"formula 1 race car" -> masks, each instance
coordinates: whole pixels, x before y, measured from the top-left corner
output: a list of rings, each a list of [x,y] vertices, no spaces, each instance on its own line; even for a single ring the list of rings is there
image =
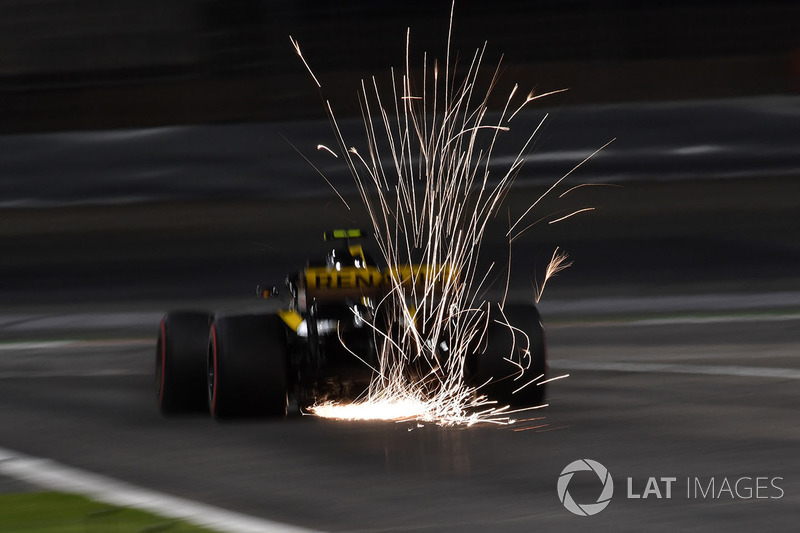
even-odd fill
[[[379,317],[377,305],[386,289],[383,280],[388,268],[409,268],[397,266],[380,269],[359,242],[365,235],[361,230],[337,230],[325,236],[336,245],[322,261],[308,263],[304,269],[285,280],[286,292],[281,309],[232,314],[216,314],[192,311],[168,312],[159,326],[155,364],[157,401],[161,413],[168,414],[209,411],[214,418],[259,417],[285,416],[290,410],[301,410],[323,400],[355,398],[367,388],[379,363],[375,328],[381,326],[390,329],[392,325]],[[520,366],[509,359],[511,352],[524,350],[529,365],[526,375],[544,382],[546,371],[546,351],[543,327],[536,306],[528,304],[506,304],[502,310],[491,311],[486,323],[486,343],[465,361],[464,379],[492,400],[516,407],[536,406],[544,403],[545,385],[520,387]],[[277,289],[257,289],[261,298],[275,299]]]

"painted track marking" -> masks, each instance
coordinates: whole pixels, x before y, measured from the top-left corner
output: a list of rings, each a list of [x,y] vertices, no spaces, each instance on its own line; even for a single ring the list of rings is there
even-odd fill
[[[82,495],[107,504],[134,508],[156,514],[166,518],[183,520],[199,526],[226,533],[313,533],[313,530],[234,512],[202,503],[168,495],[79,469],[66,466],[52,460],[24,455],[8,449],[0,448],[0,474],[46,489]]]
[[[800,370],[796,369],[771,367],[755,367],[720,365],[690,365],[666,363],[605,362],[583,361],[565,359],[561,360],[552,360],[548,363],[550,367],[562,370],[582,370],[651,373],[667,373],[709,375],[769,378],[800,380]]]

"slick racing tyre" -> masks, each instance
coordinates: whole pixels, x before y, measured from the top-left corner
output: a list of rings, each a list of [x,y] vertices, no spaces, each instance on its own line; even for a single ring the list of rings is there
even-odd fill
[[[479,394],[484,394],[501,405],[509,405],[513,407],[526,407],[542,405],[545,399],[545,385],[537,385],[547,379],[545,338],[540,316],[535,306],[522,304],[507,304],[502,313],[497,306],[493,307],[490,314],[486,337],[483,346],[477,349],[470,362],[471,374],[471,383],[476,386],[489,383],[478,390]],[[525,370],[520,377],[520,365]]]
[[[206,359],[207,343],[210,314],[198,312],[172,312],[165,315],[160,322],[155,359],[156,393],[159,410],[165,415],[208,411],[206,387]]]
[[[225,419],[245,417],[281,417],[287,414],[287,355],[285,326],[277,315],[248,314],[233,316],[216,316],[212,322],[208,341],[207,374],[207,397],[212,416],[217,419]]]

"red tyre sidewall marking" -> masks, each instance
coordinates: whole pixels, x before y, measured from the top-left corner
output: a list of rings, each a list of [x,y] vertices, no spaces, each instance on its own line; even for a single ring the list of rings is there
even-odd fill
[[[160,323],[161,345],[161,380],[159,394],[159,408],[163,407],[165,383],[166,379],[166,346],[167,342],[166,335],[166,320],[162,319]]]
[[[212,323],[211,328],[211,333],[213,357],[214,377],[213,389],[210,408],[212,417],[216,415],[218,391],[218,358],[217,335],[215,323]]]

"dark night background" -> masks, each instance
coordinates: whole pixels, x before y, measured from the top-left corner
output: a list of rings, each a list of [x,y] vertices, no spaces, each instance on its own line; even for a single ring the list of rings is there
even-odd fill
[[[491,179],[506,172],[530,133],[537,132],[515,186],[485,238],[479,259],[497,262],[488,302],[505,290],[503,266],[512,255],[509,299],[528,303],[556,246],[575,264],[549,283],[539,307],[547,334],[550,375],[571,377],[547,385],[549,408],[531,415],[529,431],[324,421],[309,417],[217,425],[207,417],[162,418],[154,393],[154,357],[159,320],[170,309],[198,309],[222,314],[269,307],[253,296],[257,283],[280,286],[286,275],[327,252],[324,230],[370,226],[347,165],[316,146],[336,146],[320,97],[329,98],[348,144],[366,153],[356,91],[361,79],[375,74],[383,90],[391,67],[403,68],[407,27],[411,29],[411,77],[418,83],[424,51],[442,60],[446,50],[450,0],[259,1],[255,0],[0,0],[0,530],[30,530],[3,523],[3,494],[43,489],[6,474],[27,461],[8,449],[252,517],[327,531],[491,532],[594,531],[797,531],[800,500],[798,389],[800,366],[800,1],[720,1],[457,0],[452,51],[463,73],[474,51],[488,41],[484,67],[490,74],[502,56],[498,96],[519,82],[520,93],[570,90],[527,105],[492,152]],[[704,480],[780,478],[782,499],[627,499],[626,477],[641,491],[647,481],[663,476]],[[598,460],[612,472],[617,486],[613,503],[596,518],[575,517],[560,503],[556,485],[563,468],[580,457]],[[510,247],[506,235],[508,223],[536,203],[525,224],[541,220]],[[289,42],[295,37],[324,87],[321,95]],[[590,502],[599,492],[595,479],[575,480],[575,496]],[[349,211],[304,158],[312,160],[355,208]],[[552,225],[545,222],[590,206],[597,208]],[[571,174],[572,168],[614,138],[612,143]],[[540,204],[536,198],[569,174]],[[394,165],[386,151],[380,161],[390,171]],[[162,521],[147,530],[174,530]]]
[[[132,127],[155,125],[308,118],[322,118],[319,94],[289,44],[289,34],[300,41],[305,55],[341,114],[358,112],[353,88],[363,76],[385,73],[403,64],[405,33],[410,26],[412,61],[425,52],[443,58],[450,5],[448,1],[366,1],[162,0],[0,1],[0,6],[0,128],[5,132]],[[494,65],[504,53],[504,80],[521,82],[542,91],[570,87],[569,94],[558,99],[558,104],[707,98],[796,93],[800,88],[800,4],[789,1],[513,1],[480,2],[463,0],[456,3],[453,49],[467,56],[488,40],[487,62]]]

